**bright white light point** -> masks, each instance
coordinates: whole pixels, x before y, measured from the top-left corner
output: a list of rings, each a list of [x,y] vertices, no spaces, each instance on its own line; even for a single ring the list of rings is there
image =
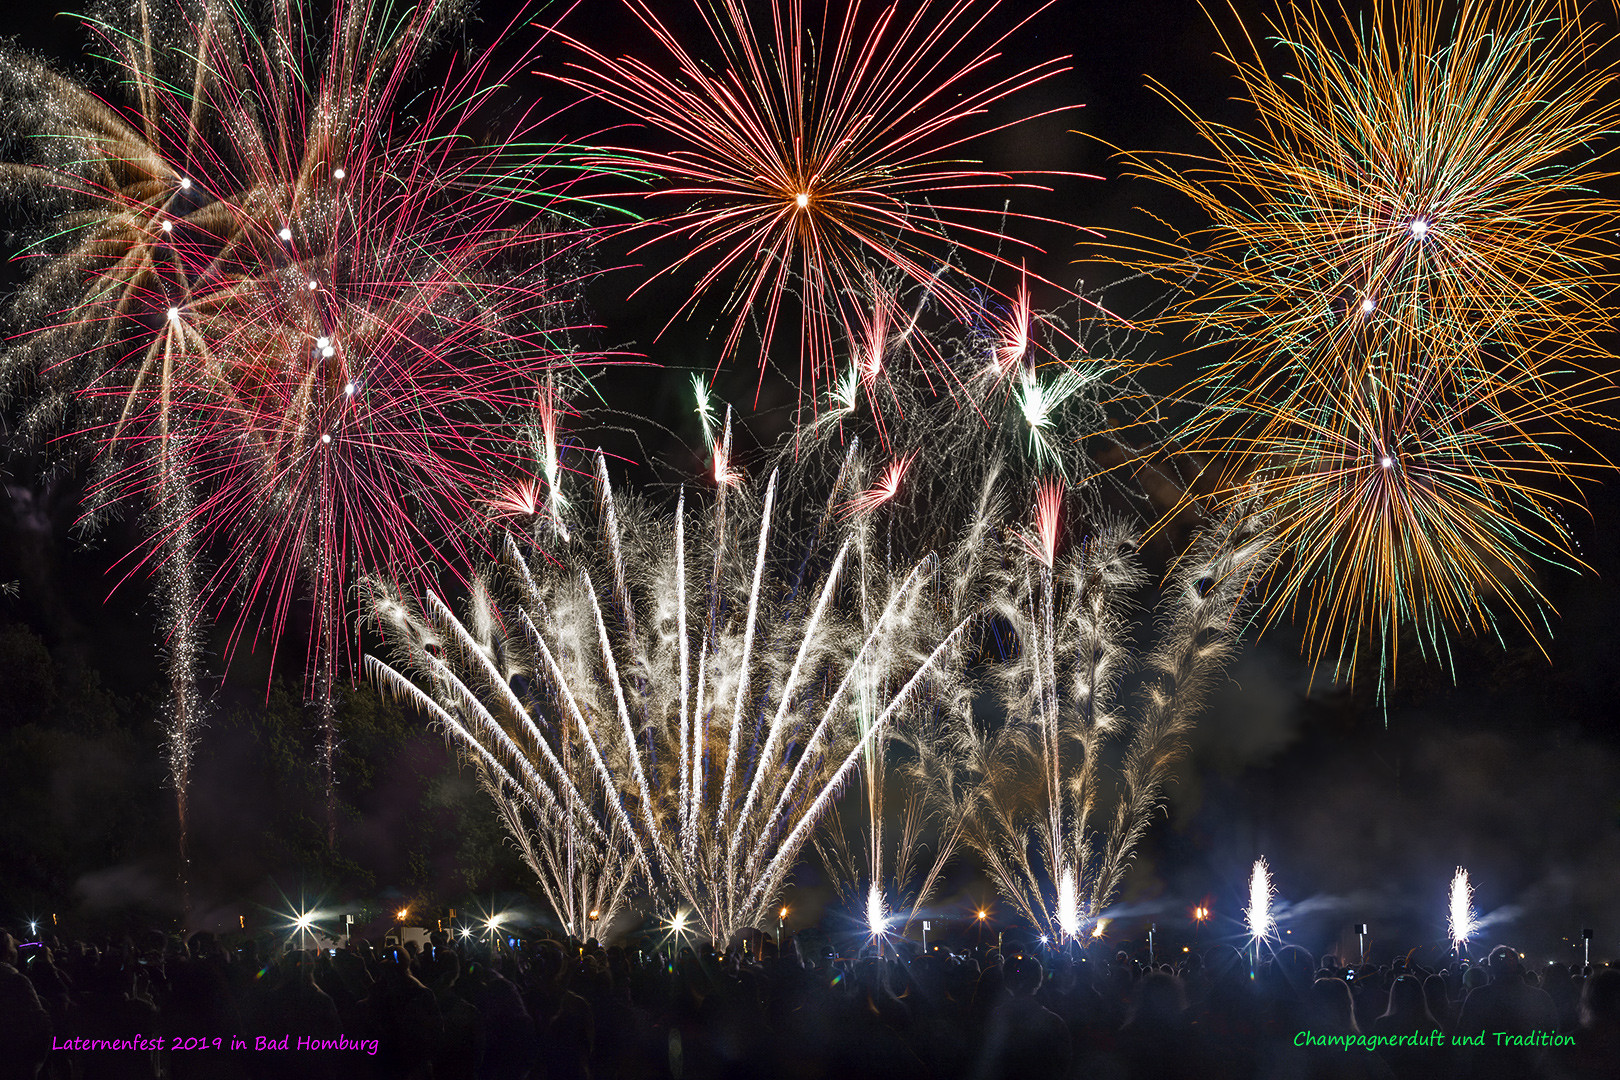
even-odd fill
[[[292,233],[290,228],[283,227],[279,232],[278,235],[281,240],[288,243],[292,238]]]
[[[191,180],[188,178],[182,178],[180,181],[180,187],[183,189],[189,189],[191,185]]]
[[[1449,933],[1454,943],[1464,943],[1474,934],[1474,914],[1471,906],[1472,890],[1467,871],[1458,866],[1453,879],[1450,892],[1449,917]]]
[[[1361,303],[1361,312],[1369,314],[1375,310],[1375,302],[1370,298],[1366,298]]]
[[[335,349],[329,345],[320,350],[321,356],[324,358],[332,358],[335,354]]]
[[[165,220],[160,225],[161,230],[166,233],[171,232],[173,228],[173,224],[171,221]]]
[[[1427,220],[1420,218],[1416,218],[1410,224],[1410,230],[1413,235],[1420,238],[1425,235],[1429,226]]]
[[[1261,858],[1255,862],[1250,883],[1250,904],[1245,914],[1251,940],[1256,941],[1275,935],[1277,928],[1270,906],[1274,892],[1265,860]]]
[[[330,433],[323,433],[321,437],[322,444],[330,444],[332,440]]]
[[[345,386],[345,395],[351,396],[355,393],[356,387],[352,381]]]
[[[333,178],[337,180],[343,180],[346,176],[345,170],[341,168],[335,168],[332,174]]]
[[[178,308],[172,307],[167,310],[167,318],[171,321],[178,321],[180,313]]]
[[[1066,866],[1060,876],[1057,915],[1057,920],[1060,931],[1066,938],[1078,938],[1081,928],[1081,920],[1079,912],[1077,880],[1074,870]]]
[[[1392,457],[1388,456],[1383,456],[1380,461],[1382,467],[1386,469],[1392,468],[1394,461]]]
[[[805,192],[801,192],[796,194],[794,199],[796,207],[801,210],[807,209],[809,201],[809,195]]]
[[[317,337],[316,344],[317,348],[323,349],[329,347],[331,343],[329,338],[325,336]]]
[[[308,283],[308,289],[311,291],[317,291],[319,287],[318,281],[312,279]]]

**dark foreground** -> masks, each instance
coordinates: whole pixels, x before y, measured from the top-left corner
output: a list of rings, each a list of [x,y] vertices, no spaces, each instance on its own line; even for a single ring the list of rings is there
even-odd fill
[[[758,1077],[983,1080],[1408,1077],[1441,1080],[1620,1077],[1620,970],[1605,967],[1587,976],[1556,965],[1526,973],[1514,951],[1499,947],[1486,964],[1434,972],[1392,964],[1346,968],[1288,947],[1253,972],[1237,951],[1225,945],[1155,970],[1095,946],[1080,957],[948,953],[827,960],[794,940],[781,958],[767,941],[759,959],[685,948],[673,956],[540,939],[497,951],[437,935],[428,948],[356,948],[266,956],[260,944],[229,945],[200,934],[184,946],[153,934],[151,942],[95,946],[53,940],[19,949],[6,937],[0,945],[0,1077],[245,1080],[356,1078],[435,1080],[619,1080]]]

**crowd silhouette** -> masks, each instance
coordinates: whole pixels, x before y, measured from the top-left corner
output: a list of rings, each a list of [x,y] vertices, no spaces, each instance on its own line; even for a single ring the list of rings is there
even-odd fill
[[[921,948],[903,941],[838,958],[819,936],[753,939],[721,954],[704,945],[670,943],[664,950],[551,939],[456,939],[437,932],[426,942],[306,950],[198,933],[185,942],[156,933],[111,943],[0,940],[0,1080],[254,1080],[362,1078],[368,1080],[729,1080],[733,1078],[1015,1080],[1182,1078],[1369,1078],[1590,1080],[1620,1076],[1620,969],[1525,968],[1517,951],[1500,945],[1484,961],[1429,970],[1407,960],[1349,966],[1290,945],[1263,956],[1258,967],[1231,945],[1186,954],[1175,964],[1149,964],[1100,943],[1070,951]]]

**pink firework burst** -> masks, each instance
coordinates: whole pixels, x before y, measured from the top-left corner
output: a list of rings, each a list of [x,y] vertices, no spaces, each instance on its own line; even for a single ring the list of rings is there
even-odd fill
[[[126,358],[84,392],[117,402],[117,418],[92,431],[125,461],[101,489],[104,500],[139,498],[157,505],[162,523],[146,557],[161,557],[169,537],[185,531],[223,556],[201,597],[219,603],[236,590],[244,600],[230,639],[233,650],[251,625],[275,647],[295,610],[308,603],[311,690],[328,699],[346,631],[346,596],[359,573],[390,572],[410,578],[437,558],[466,555],[467,533],[489,491],[500,488],[516,457],[506,422],[531,407],[549,372],[568,361],[566,304],[576,277],[567,238],[538,215],[532,178],[545,161],[482,145],[486,88],[502,79],[489,53],[475,56],[406,104],[407,84],[455,6],[433,2],[393,14],[367,2],[339,0],[323,40],[294,5],[274,5],[264,27],[231,8],[192,28],[196,48],[212,59],[207,78],[179,88],[153,86],[140,117],[186,151],[184,196],[152,218],[154,271],[124,287],[116,314],[128,319]],[[181,461],[190,483],[177,500],[161,476]],[[513,144],[534,126],[522,116]]]
[[[1054,479],[1041,482],[1037,487],[1033,515],[1032,534],[1019,537],[1027,550],[1048,569],[1054,567],[1063,498],[1066,490],[1062,481]]]
[[[897,494],[916,453],[915,452],[896,458],[888,463],[874,485],[856,495],[846,503],[845,510],[851,514],[869,513],[881,506],[893,501]]]

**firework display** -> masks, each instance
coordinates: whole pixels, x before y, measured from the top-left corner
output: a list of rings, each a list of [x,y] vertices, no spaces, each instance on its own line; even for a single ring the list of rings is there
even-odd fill
[[[1450,885],[1448,915],[1448,935],[1455,949],[1460,952],[1466,948],[1468,942],[1475,932],[1475,914],[1472,907],[1473,892],[1468,873],[1464,868],[1458,867]]]
[[[1038,311],[1022,289],[1018,301],[981,317],[964,335],[926,342],[914,307],[895,325],[867,316],[848,329],[847,387],[790,437],[775,460],[791,491],[830,491],[849,513],[856,538],[848,570],[859,582],[883,582],[902,570],[894,553],[933,548],[943,556],[944,602],[953,621],[978,614],[994,673],[908,713],[862,761],[860,803],[835,808],[817,838],[818,851],[846,905],[886,904],[897,930],[911,923],[963,844],[994,867],[997,889],[1055,940],[1068,940],[1112,898],[1198,703],[1200,683],[1221,667],[1242,594],[1272,555],[1258,515],[1237,515],[1189,551],[1171,589],[1204,583],[1164,606],[1165,645],[1146,661],[1167,682],[1132,710],[1111,700],[1131,653],[1129,611],[1148,584],[1131,521],[1156,512],[1145,478],[1173,482],[1173,473],[1149,459],[1161,432],[1134,419],[1141,396],[1129,332],[1080,308],[1072,319]],[[1099,787],[1113,783],[1101,758],[1115,740],[1128,746],[1126,803],[1117,814],[1096,813]],[[907,352],[926,353],[948,368],[949,395],[929,386],[905,360]],[[974,718],[974,703],[995,699],[1010,717],[1005,726],[984,732]]]
[[[1249,903],[1244,913],[1249,940],[1255,951],[1256,961],[1260,943],[1275,938],[1277,931],[1275,918],[1272,912],[1272,903],[1275,893],[1266,860],[1259,857],[1252,868],[1249,889]]]
[[[1231,652],[1247,587],[1268,568],[1272,546],[1257,515],[1239,515],[1203,535],[1180,559],[1167,579],[1155,621],[1156,643],[1137,659],[1130,643],[1136,631],[1130,612],[1145,584],[1134,531],[1116,523],[1076,538],[1062,535],[1060,489],[1047,486],[1036,500],[1034,534],[1009,536],[990,558],[997,580],[988,595],[995,621],[1009,632],[1012,653],[994,671],[995,690],[1008,721],[988,731],[967,712],[950,717],[941,745],[924,755],[936,778],[941,772],[931,759],[951,761],[947,784],[936,781],[930,789],[946,818],[960,823],[962,844],[972,850],[1023,917],[1059,941],[1071,941],[1117,897],[1126,869],[1162,799],[1163,789],[1209,686]],[[1105,764],[1110,746],[1122,747],[1123,759],[1117,779]],[[1139,667],[1140,688],[1128,695],[1122,688],[1130,668]]]
[[[551,842],[590,852],[581,860],[553,851],[535,867],[555,899],[595,889],[616,901],[617,889],[587,882],[638,870],[657,910],[685,911],[718,942],[765,920],[818,821],[856,770],[864,752],[909,704],[943,678],[967,623],[943,624],[931,600],[934,557],[926,556],[872,601],[878,612],[868,625],[852,617],[844,570],[851,546],[833,520],[814,532],[817,542],[786,560],[800,572],[785,579],[774,475],[761,494],[746,482],[719,485],[705,515],[690,521],[683,495],[671,519],[616,496],[598,458],[596,521],[569,528],[571,540],[553,551],[507,549],[509,602],[459,622],[432,596],[422,608],[399,593],[384,592],[377,608],[407,674],[370,659],[372,676],[430,711],[484,766],[489,786],[551,824]],[[880,688],[868,715],[854,716],[863,688]],[[574,910],[564,898],[558,916]]]
[[[417,105],[416,123],[398,125],[399,97],[440,36],[462,16],[451,2],[405,7],[360,0],[337,4],[324,26],[298,5],[274,4],[261,13],[232,4],[150,3],[91,22],[132,84],[132,103],[118,109],[35,64],[22,67],[13,88],[36,132],[32,159],[9,172],[63,206],[22,301],[26,313],[63,303],[6,358],[13,382],[32,373],[44,381],[29,416],[52,417],[74,398],[88,417],[78,429],[98,447],[105,468],[92,498],[99,507],[148,506],[155,521],[149,551],[171,583],[176,775],[182,789],[194,698],[196,613],[243,596],[230,647],[251,630],[276,645],[297,610],[308,608],[307,684],[322,713],[324,761],[336,752],[332,697],[347,633],[346,598],[355,568],[410,574],[441,550],[460,551],[468,520],[506,455],[502,421],[533,398],[545,370],[566,363],[559,306],[575,273],[533,211],[536,160],[469,146],[467,131],[481,116],[493,54],[473,57]],[[219,555],[217,571],[198,571],[199,549]]]
[[[858,305],[885,294],[871,283],[889,271],[932,292],[934,301],[957,317],[971,317],[978,307],[971,291],[943,280],[953,260],[964,251],[1007,266],[1004,192],[1031,182],[963,158],[973,142],[998,130],[985,116],[1003,100],[1064,70],[1062,58],[1041,61],[997,78],[990,65],[1044,5],[993,32],[995,0],[948,0],[910,5],[790,0],[763,19],[739,0],[693,6],[713,49],[695,49],[671,27],[677,24],[644,0],[623,0],[627,16],[654,38],[660,57],[612,56],[572,37],[580,59],[549,76],[616,106],[652,136],[644,145],[605,147],[587,159],[591,165],[646,176],[647,193],[670,208],[648,218],[648,255],[682,245],[657,274],[692,266],[700,278],[683,311],[713,290],[722,293],[721,315],[732,320],[719,350],[722,360],[740,351],[746,330],[757,325],[762,370],[784,312],[799,309],[798,379],[810,401],[830,379],[839,327],[855,323]],[[879,320],[903,319],[903,312],[885,307],[876,314]],[[973,192],[996,192],[987,205],[973,205]]]
[[[268,681],[300,671],[312,730],[300,782],[325,801],[326,860],[339,863],[339,755],[391,776],[359,747],[366,723],[441,733],[495,822],[536,882],[549,914],[490,898],[480,936],[492,956],[517,922],[560,925],[587,971],[586,943],[660,931],[677,951],[700,937],[763,961],[765,928],[815,922],[809,879],[849,915],[865,980],[928,918],[1015,960],[1103,955],[1149,910],[1129,878],[1205,709],[1249,630],[1296,626],[1308,664],[1244,656],[1242,674],[1306,720],[1359,707],[1354,681],[1372,679],[1386,716],[1401,659],[1455,671],[1456,638],[1526,636],[1551,657],[1552,569],[1604,566],[1582,534],[1583,489],[1607,466],[1592,429],[1615,426],[1612,337],[1620,213],[1605,143],[1620,126],[1616,45],[1568,0],[1367,0],[1364,18],[1317,0],[1284,0],[1269,29],[1227,47],[1252,123],[1216,123],[1162,90],[1207,146],[1194,158],[1130,155],[1140,173],[1211,223],[1170,240],[1127,236],[1109,250],[1134,276],[1090,290],[1029,267],[1061,225],[1013,209],[1042,178],[969,160],[1039,117],[1080,107],[1057,96],[1067,58],[1004,60],[1048,2],[1013,11],[995,0],[695,0],[691,8],[623,0],[612,50],[545,5],[484,28],[467,0],[102,0],[84,17],[112,91],[10,48],[0,49],[0,193],[23,210],[0,359],[0,425],[49,468],[81,474],[84,526],[135,518],[138,534],[106,559],[117,582],[147,577],[159,610],[167,765],[175,790],[186,920],[200,764],[210,662],[260,653]],[[590,315],[614,263],[647,260],[646,299],[675,291],[674,319],[715,313],[700,371],[659,372],[624,410],[612,319]],[[1279,916],[1269,865],[1256,859],[1211,986],[1301,929],[1307,901]],[[306,713],[263,704],[242,726],[285,759]],[[1224,753],[1232,775],[1294,741],[1254,723]],[[1481,929],[1461,867],[1449,892],[1452,957]],[[710,368],[758,349],[752,414]],[[599,109],[630,118],[581,144],[551,141],[560,125]],[[337,909],[300,903],[286,935],[314,948]],[[419,898],[378,880],[400,942]],[[345,677],[382,692],[357,706],[339,731]],[[1130,320],[1102,300],[1165,290]],[[1166,923],[1148,923],[1147,967],[1166,956]],[[62,714],[101,705],[89,675]],[[454,936],[454,911],[412,929]],[[1317,677],[1346,685],[1332,702],[1312,693]],[[1159,394],[1156,365],[1182,365]]]
[[[1578,565],[1558,510],[1579,497],[1574,482],[1598,460],[1570,424],[1603,418],[1614,391],[1598,330],[1607,324],[1620,205],[1592,190],[1608,176],[1602,140],[1620,118],[1612,54],[1575,6],[1532,0],[1378,3],[1357,23],[1327,4],[1289,3],[1273,18],[1267,46],[1228,53],[1256,119],[1244,128],[1208,121],[1176,101],[1209,148],[1186,162],[1133,154],[1145,175],[1188,195],[1213,224],[1173,247],[1135,260],[1184,291],[1162,322],[1189,328],[1213,357],[1185,393],[1204,406],[1177,433],[1188,445],[1217,455],[1216,501],[1263,497],[1293,557],[1270,603],[1301,616],[1312,659],[1347,679],[1370,666],[1383,686],[1394,677],[1400,634],[1410,630],[1424,655],[1446,662],[1452,633],[1498,634],[1504,622],[1543,637],[1548,604],[1535,576],[1543,565]]]

